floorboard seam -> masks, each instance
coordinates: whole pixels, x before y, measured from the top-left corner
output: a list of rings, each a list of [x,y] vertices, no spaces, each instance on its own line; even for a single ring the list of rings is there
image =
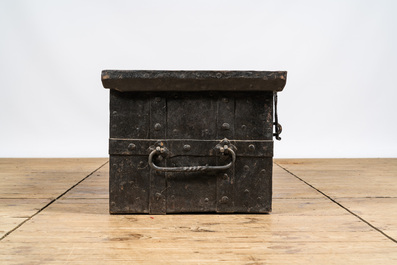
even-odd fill
[[[274,162],[277,166],[284,170],[293,176],[307,185],[321,194],[337,205],[345,210],[360,220],[365,223],[372,228],[380,233],[387,238],[395,243],[397,243],[397,240],[388,235],[384,232],[378,228],[373,225],[369,222],[350,210],[346,207],[344,206],[340,203],[312,185],[296,175],[287,169],[283,167],[275,162]]]
[[[70,191],[92,175],[108,163],[110,161],[106,161],[106,162],[90,173],[82,179],[68,189],[64,192],[54,199],[50,201],[50,202],[40,209],[35,213],[19,224],[14,228],[3,235],[0,239],[0,241],[2,240],[19,228],[28,221],[32,219],[33,217],[37,215],[48,207],[55,202],[61,198]]]

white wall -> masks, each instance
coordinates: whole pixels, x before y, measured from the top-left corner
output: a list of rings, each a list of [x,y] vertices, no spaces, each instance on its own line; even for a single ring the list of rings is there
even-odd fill
[[[288,70],[286,89],[279,94],[279,119],[283,126],[282,141],[275,144],[275,157],[397,157],[397,102],[397,86],[394,77],[397,70],[397,1],[215,1],[78,1],[74,0],[40,1],[23,1],[11,0],[0,2],[0,157],[107,157],[108,119],[108,91],[102,88],[100,76],[101,69],[197,70]]]

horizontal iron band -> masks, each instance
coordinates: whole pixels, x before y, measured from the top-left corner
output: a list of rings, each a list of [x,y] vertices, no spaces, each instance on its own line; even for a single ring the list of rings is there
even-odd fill
[[[210,140],[164,139],[129,139],[109,138],[109,155],[123,155],[146,156],[150,154],[156,146],[165,146],[169,151],[168,157],[181,156],[215,156],[219,153],[214,148],[219,142],[219,140]],[[237,150],[235,152],[237,157],[273,157],[273,140],[229,140],[231,144],[235,146]]]

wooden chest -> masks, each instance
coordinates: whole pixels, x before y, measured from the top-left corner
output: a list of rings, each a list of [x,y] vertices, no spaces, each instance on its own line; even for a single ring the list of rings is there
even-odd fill
[[[267,213],[271,211],[272,191],[272,175],[273,135],[277,137],[281,130],[274,112],[276,93],[284,89],[287,72],[247,71],[136,71],[104,70],[101,75],[104,88],[110,88],[110,137],[109,144],[110,166],[110,213],[150,213],[150,214],[215,212],[220,213]],[[272,133],[274,124],[276,133]]]

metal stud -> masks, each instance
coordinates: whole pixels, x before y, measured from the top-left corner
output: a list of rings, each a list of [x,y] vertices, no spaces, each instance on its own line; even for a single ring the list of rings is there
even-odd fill
[[[187,144],[183,146],[183,150],[186,152],[191,150],[191,146]]]
[[[223,196],[220,201],[222,203],[227,203],[229,200],[230,199],[226,196]]]
[[[161,124],[157,123],[156,123],[154,127],[155,130],[158,131],[161,129]]]
[[[255,149],[255,145],[251,144],[248,146],[248,147],[250,151],[254,151]]]
[[[225,130],[229,130],[230,128],[230,124],[226,123],[223,123],[222,125],[222,129]]]
[[[134,143],[130,143],[128,146],[128,149],[132,151],[133,150],[137,147],[136,146]]]

